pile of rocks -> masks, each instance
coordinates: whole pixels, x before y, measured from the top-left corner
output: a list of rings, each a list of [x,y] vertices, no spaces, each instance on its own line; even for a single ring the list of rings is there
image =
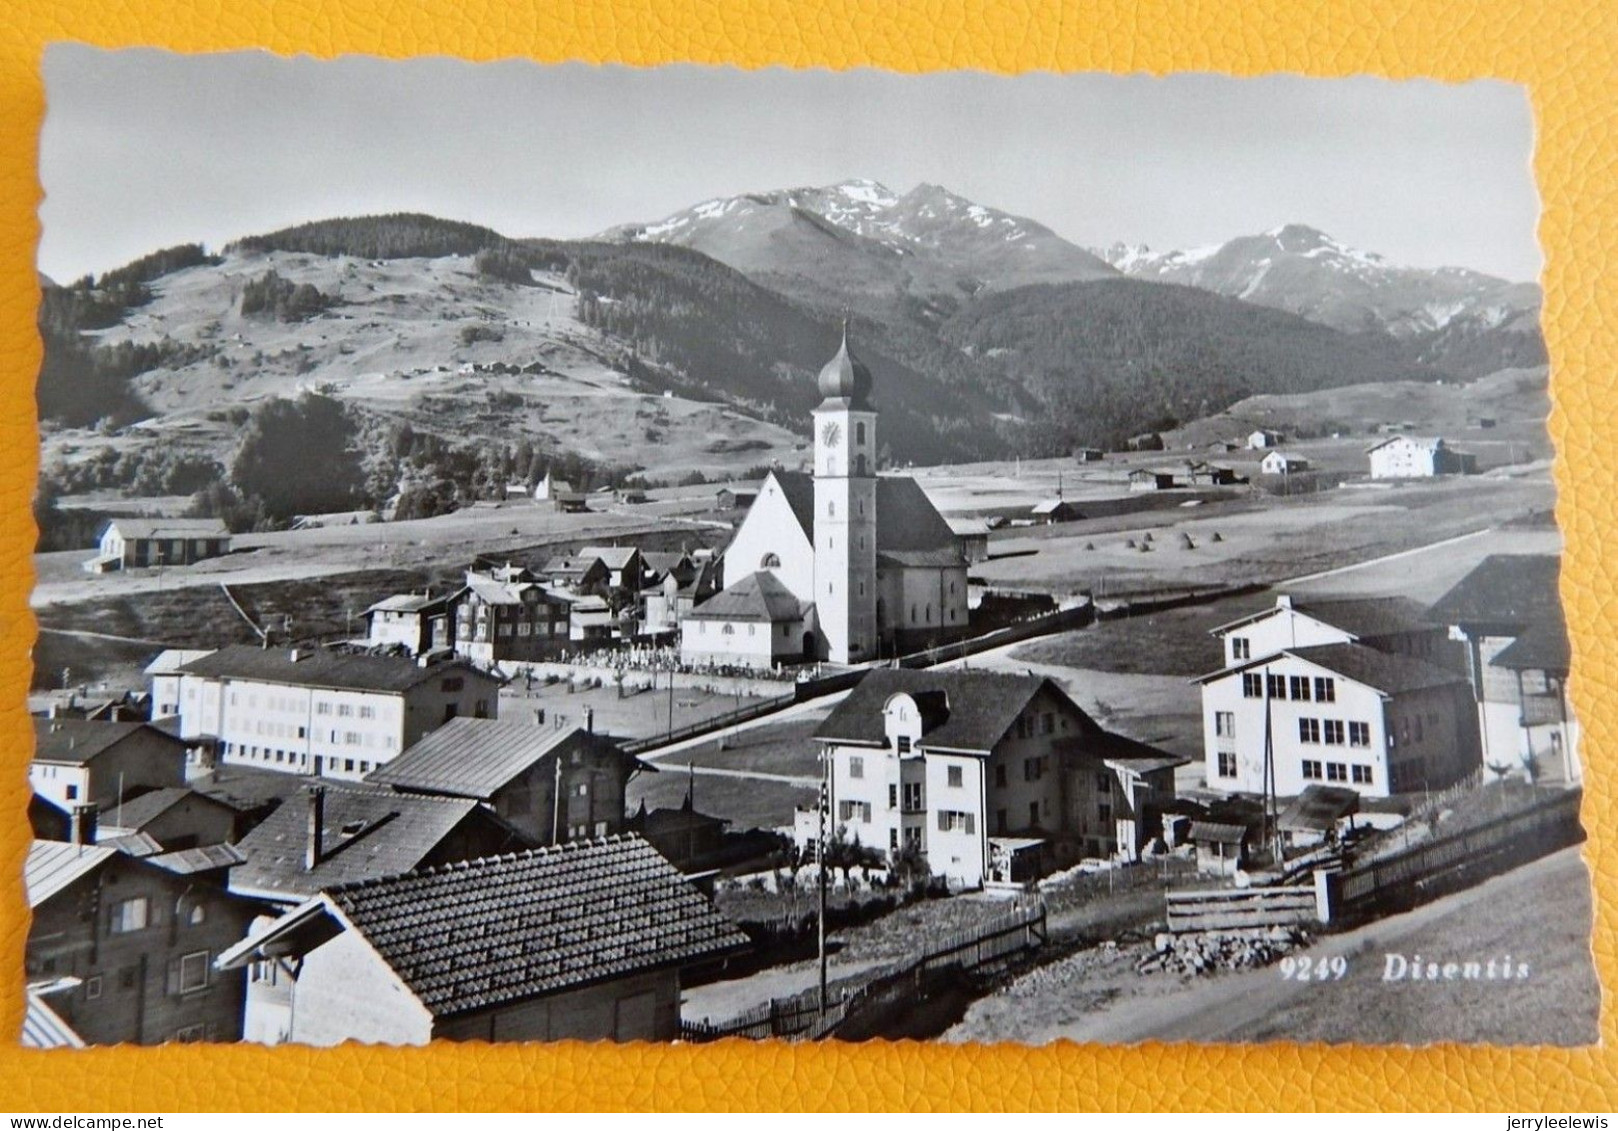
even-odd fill
[[[1136,971],[1142,974],[1165,972],[1193,975],[1222,970],[1241,970],[1269,965],[1295,949],[1308,945],[1310,940],[1306,930],[1291,926],[1275,926],[1240,931],[1157,933],[1152,950],[1136,963]]]

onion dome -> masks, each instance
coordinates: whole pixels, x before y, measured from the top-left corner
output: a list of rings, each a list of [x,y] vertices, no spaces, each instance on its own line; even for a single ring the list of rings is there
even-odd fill
[[[828,400],[844,400],[853,408],[869,408],[869,397],[873,384],[871,374],[867,366],[851,354],[848,344],[847,323],[845,319],[841,344],[837,353],[820,371],[817,383],[820,394]]]

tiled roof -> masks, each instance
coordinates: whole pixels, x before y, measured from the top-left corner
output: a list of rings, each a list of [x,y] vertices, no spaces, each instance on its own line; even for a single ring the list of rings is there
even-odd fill
[[[747,939],[647,843],[638,837],[619,837],[467,862],[328,890],[326,897],[433,1015],[443,1017],[486,1009],[659,968],[713,958],[746,947]]]
[[[877,551],[891,553],[959,549],[956,535],[914,479],[909,477],[881,476],[876,479]],[[810,543],[814,545],[814,480],[808,473],[777,471],[771,472]]]
[[[305,868],[309,801],[304,792],[291,796],[237,844],[246,860],[232,872],[231,890],[275,898],[305,898],[325,887],[413,870],[480,807],[475,800],[399,793],[375,786],[325,785],[322,857],[312,871]]]
[[[119,855],[116,849],[99,845],[92,846],[66,842],[33,840],[25,864],[25,882],[30,908],[37,908],[79,879],[93,872],[109,860]]]
[[[879,551],[877,555],[878,564],[892,565],[904,568],[931,568],[964,567],[966,563],[957,546],[952,545],[948,547],[939,547],[928,550],[911,550]]]
[[[129,518],[119,517],[108,523],[109,528],[116,528],[125,539],[139,539],[162,538],[166,539],[231,538],[230,531],[223,521],[218,519],[152,518]]]
[[[1540,621],[1530,626],[1510,644],[1496,655],[1493,661],[1494,665],[1510,670],[1534,670],[1565,674],[1570,670],[1571,650],[1564,619],[1558,615],[1554,620]]]
[[[1366,453],[1373,452],[1392,444],[1402,442],[1407,443],[1414,447],[1431,451],[1436,451],[1446,447],[1445,441],[1438,437],[1416,437],[1401,435],[1394,435],[1367,448]]]
[[[1560,555],[1490,555],[1437,601],[1427,612],[1427,618],[1435,623],[1449,625],[1515,625],[1519,628],[1538,622],[1562,618],[1558,584]]]
[[[486,800],[537,763],[556,754],[586,747],[626,757],[612,740],[580,729],[553,729],[525,722],[458,717],[437,728],[404,752],[370,774],[366,781],[411,790]]]
[[[580,556],[597,558],[611,570],[620,570],[629,564],[638,551],[636,547],[592,546],[586,546],[579,551]]]
[[[208,677],[244,679],[277,684],[392,693],[401,693],[429,680],[452,674],[484,676],[469,664],[454,662],[422,666],[413,660],[309,648],[289,651],[283,648],[263,648],[251,645],[230,645],[184,666],[184,672]],[[296,650],[299,659],[291,659]]]
[[[772,573],[760,571],[746,576],[686,614],[686,619],[763,622],[772,623],[801,620],[805,616],[803,603]]]
[[[34,722],[35,740],[34,761],[85,764],[138,732],[146,731],[159,741],[171,743],[178,753],[185,745],[172,735],[140,722],[115,722],[62,718],[35,718]]]
[[[183,849],[152,856],[147,862],[176,874],[193,875],[233,867],[244,862],[246,858],[239,848],[230,844],[214,844]]]
[[[208,649],[167,649],[159,653],[142,671],[147,676],[176,673],[186,664],[210,654]]]
[[[990,751],[1012,726],[1017,716],[1047,683],[1059,694],[1063,694],[1055,684],[1041,677],[977,671],[878,669],[869,672],[813,733],[816,740],[886,743],[883,708],[894,693],[943,695],[944,705],[937,721],[923,730],[921,747]]]
[[[1425,608],[1407,597],[1384,597],[1294,601],[1294,608],[1303,614],[1364,639],[1439,627],[1425,617]]]

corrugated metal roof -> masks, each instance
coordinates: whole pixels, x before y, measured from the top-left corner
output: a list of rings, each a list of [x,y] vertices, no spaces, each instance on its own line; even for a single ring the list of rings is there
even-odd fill
[[[639,837],[619,837],[461,863],[327,890],[325,895],[435,1017],[473,1012],[645,971],[714,957],[747,947],[747,938],[725,918],[657,851]]]
[[[1327,832],[1334,829],[1339,819],[1358,811],[1360,800],[1358,792],[1349,788],[1310,784],[1281,815],[1278,822],[1280,829],[1295,831]]]
[[[115,849],[99,845],[87,845],[65,842],[34,840],[31,844],[25,866],[25,880],[30,908],[36,908],[64,889],[118,855]]]
[[[486,800],[534,765],[554,755],[587,748],[628,758],[611,739],[576,728],[554,729],[523,722],[458,717],[442,725],[395,758],[371,773],[366,781],[410,790]]]
[[[187,875],[203,873],[236,866],[244,862],[246,857],[238,847],[230,844],[217,844],[195,847],[164,853],[150,857],[147,862],[176,874]]]
[[[1205,821],[1192,821],[1187,837],[1194,842],[1201,842],[1239,845],[1245,841],[1248,835],[1248,826],[1237,824],[1227,824]]]
[[[458,661],[423,666],[410,659],[316,649],[263,648],[251,645],[230,645],[183,667],[185,672],[207,677],[243,679],[276,684],[391,693],[401,693],[429,680],[455,674],[493,680],[469,664]],[[291,657],[294,652],[300,657],[294,661]]]
[[[39,991],[31,987],[27,990],[25,1013],[20,1043],[24,1048],[44,1049],[67,1048],[84,1048],[87,1044],[72,1027],[51,1008]]]

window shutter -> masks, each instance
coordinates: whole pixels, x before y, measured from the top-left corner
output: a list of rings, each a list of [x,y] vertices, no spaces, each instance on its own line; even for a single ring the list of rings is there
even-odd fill
[[[181,985],[180,958],[172,958],[167,964],[167,995],[179,995]]]

